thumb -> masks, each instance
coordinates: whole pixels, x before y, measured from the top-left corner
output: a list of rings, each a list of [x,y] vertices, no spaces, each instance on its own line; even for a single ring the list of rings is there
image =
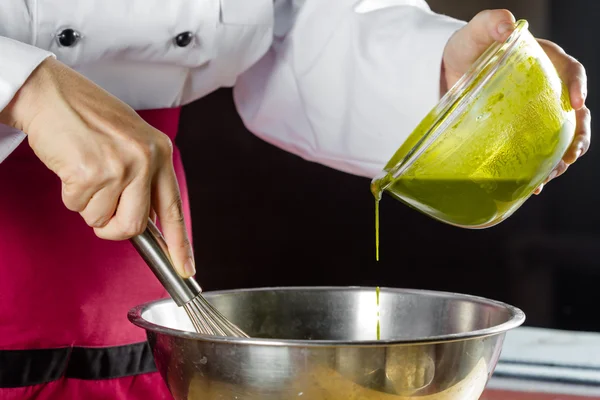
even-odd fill
[[[446,70],[446,75],[451,74],[450,79],[454,76],[462,76],[484,51],[495,42],[506,40],[512,31],[514,30],[515,18],[510,11],[502,9],[490,10],[483,11],[478,14],[466,25],[455,33],[449,40],[444,52],[444,66]]]
[[[192,277],[195,273],[195,266],[191,244],[189,240],[185,224],[182,203],[176,177],[173,168],[166,167],[161,169],[158,173],[154,189],[153,197],[154,199],[153,205],[174,266],[180,276],[187,278]]]

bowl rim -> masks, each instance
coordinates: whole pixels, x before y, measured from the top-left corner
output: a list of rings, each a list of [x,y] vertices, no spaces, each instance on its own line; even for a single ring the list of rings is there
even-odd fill
[[[151,322],[143,318],[143,313],[154,306],[166,303],[174,303],[172,299],[168,298],[150,301],[133,307],[128,313],[128,318],[131,323],[149,332],[193,340],[216,343],[243,345],[279,346],[296,347],[343,347],[347,346],[378,347],[393,345],[407,345],[445,343],[481,338],[503,334],[522,325],[526,320],[525,314],[521,309],[503,302],[479,296],[443,291],[387,287],[379,287],[380,293],[390,293],[425,294],[429,296],[454,298],[504,309],[509,312],[510,318],[501,324],[487,328],[468,332],[431,336],[422,338],[408,339],[362,340],[353,341],[349,340],[312,340],[290,339],[240,338],[212,336],[170,328]],[[277,286],[273,287],[265,287],[234,289],[203,292],[210,296],[226,295],[234,293],[268,291],[365,291],[369,290],[375,291],[377,287],[363,286]]]
[[[528,32],[529,24],[526,19],[520,19],[515,22],[515,28],[504,41],[495,42],[487,48],[461,77],[441,98],[428,115],[434,113],[434,117],[428,127],[419,139],[402,158],[392,165],[390,164],[397,154],[392,156],[385,167],[373,178],[371,182],[383,182],[380,191],[384,191],[420,157],[455,120],[471,102],[475,98],[479,95],[487,83],[505,61],[513,52],[525,33]],[[401,145],[396,152],[400,151]]]

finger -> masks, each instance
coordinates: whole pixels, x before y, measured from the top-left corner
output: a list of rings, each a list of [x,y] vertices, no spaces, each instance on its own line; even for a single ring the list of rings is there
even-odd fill
[[[149,217],[152,221],[155,225],[157,221],[157,215],[154,209],[152,208],[151,207]]]
[[[502,41],[506,39],[514,29],[515,25],[515,18],[508,10],[486,10],[478,14],[466,25],[453,34],[448,43],[444,51],[444,59],[443,63],[445,70],[449,72],[451,78],[447,85],[453,85],[452,77],[454,73],[459,78],[490,46],[497,41]]]
[[[160,225],[172,259],[175,267],[178,272],[182,277],[187,278],[195,275],[195,265],[191,246],[186,229],[182,204],[178,183],[172,166],[170,165],[161,169],[158,173],[156,183],[153,189],[153,205],[156,211]]]
[[[148,180],[144,177],[138,177],[131,182],[122,192],[114,216],[110,219],[106,225],[100,228],[94,228],[96,235],[101,238],[111,240],[125,240],[142,233],[147,226],[148,216],[150,212],[150,198],[151,192]]]
[[[478,13],[465,27],[465,41],[470,44],[471,50],[476,54],[475,57],[477,57],[493,43],[497,41],[505,41],[514,29],[515,18],[510,11],[502,9],[497,10],[488,10]]]
[[[75,212],[81,212],[84,210],[94,194],[101,190],[108,182],[105,178],[105,171],[92,161],[96,159],[93,154],[86,153],[74,163],[74,166],[62,168],[57,173],[62,182],[62,198],[63,202],[68,209]]]
[[[561,160],[557,166],[551,173],[548,177],[544,182],[544,185],[548,184],[549,182],[565,173],[568,168],[568,164]]]
[[[566,83],[569,90],[569,94],[571,102],[571,106],[576,110],[579,110],[584,107],[587,94],[587,77],[585,69],[580,63],[573,59],[573,60],[567,69]]]
[[[115,213],[123,187],[112,185],[111,186],[103,188],[95,194],[92,197],[85,208],[80,213],[83,218],[90,227],[99,228],[106,226]]]
[[[542,192],[544,185],[545,184],[541,184],[541,185],[537,187],[534,191],[535,196],[536,195],[538,195]]]
[[[577,159],[585,154],[589,149],[591,141],[591,114],[588,108],[584,106],[584,107],[576,111],[576,127],[573,142],[563,157],[564,163],[570,164],[574,163]]]
[[[102,158],[97,155],[87,151],[78,161],[74,163],[75,167],[67,168],[63,168],[58,174],[63,183],[62,188],[62,196],[63,202],[69,210],[80,213],[84,211],[93,197],[113,183],[122,176],[121,161],[116,157],[107,157],[106,155]],[[96,162],[101,158],[104,163]]]
[[[587,95],[587,75],[585,69],[582,64],[577,61],[574,57],[568,55],[561,47],[554,43],[543,39],[538,39],[538,41],[554,65],[561,78],[566,84],[568,89],[572,107],[576,110],[580,109],[584,106]]]
[[[63,181],[62,184],[62,200],[65,206],[70,210],[76,212],[82,212],[87,206],[89,202],[94,194],[98,189],[97,187],[85,187],[71,183]]]
[[[500,10],[488,10],[479,13],[466,25],[454,33],[448,41],[444,49],[442,68],[444,72],[441,82],[443,90],[453,86],[456,82],[491,45],[498,41],[503,41],[507,39],[510,34],[515,28],[515,17],[507,10],[498,9]]]
[[[554,175],[549,181],[558,177],[559,177],[564,174],[567,170],[569,166],[570,165],[561,160],[558,165],[555,169],[555,173]]]

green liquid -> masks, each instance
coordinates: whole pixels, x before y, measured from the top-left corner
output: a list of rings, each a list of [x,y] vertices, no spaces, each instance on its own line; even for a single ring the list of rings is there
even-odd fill
[[[513,212],[526,200],[533,188],[530,180],[508,180],[487,179],[475,181],[471,180],[400,178],[392,183],[387,191],[393,196],[412,207],[433,217],[454,225],[474,228],[490,226],[505,218]]]
[[[536,187],[530,180],[513,180],[481,179],[477,181],[462,179],[433,179],[405,178],[401,177],[393,182],[386,190],[389,194],[418,211],[447,223],[462,227],[475,228],[485,228],[500,222],[514,212],[529,196]],[[376,260],[379,261],[380,232],[379,198],[375,198],[375,230]]]
[[[377,326],[376,328],[377,340],[380,340],[380,321],[379,302],[380,288],[378,287],[376,287],[376,295],[377,315]]]
[[[376,261],[379,261],[379,200],[375,200],[375,236],[376,256]]]

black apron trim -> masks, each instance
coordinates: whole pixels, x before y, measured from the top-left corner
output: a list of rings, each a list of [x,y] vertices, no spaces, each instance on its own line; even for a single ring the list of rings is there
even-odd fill
[[[51,382],[63,378],[70,378],[86,380],[99,380],[123,377],[146,373],[155,372],[156,368],[151,350],[147,342],[111,347],[93,348],[73,347],[69,348],[49,349],[14,350],[0,350],[0,388],[9,388],[22,387]]]

